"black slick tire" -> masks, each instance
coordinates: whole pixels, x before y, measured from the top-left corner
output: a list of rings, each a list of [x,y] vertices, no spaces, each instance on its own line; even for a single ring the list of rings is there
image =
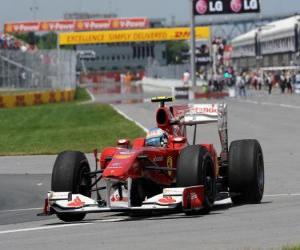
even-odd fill
[[[177,187],[186,187],[200,185],[204,185],[205,199],[204,204],[204,208],[198,213],[205,214],[209,213],[213,205],[215,199],[216,187],[216,183],[215,179],[213,162],[210,155],[208,151],[205,147],[197,145],[191,145],[193,146],[188,146],[182,150],[179,156],[177,163]],[[186,214],[194,214],[194,212]]]
[[[90,177],[85,174],[90,172],[90,168],[87,160],[84,154],[80,152],[76,151],[64,151],[57,156],[53,169],[52,174],[51,186],[51,190],[57,192],[71,192],[74,194],[81,194],[88,197],[91,197],[91,193],[90,189],[91,181]],[[72,214],[74,213],[66,214],[58,213],[57,217],[63,221],[68,222],[75,221],[79,221],[83,220],[86,214],[84,213],[80,213]]]
[[[233,141],[230,146],[229,153],[228,185],[230,193],[236,194],[231,197],[233,204],[241,204],[248,203],[253,204],[260,203],[262,199],[264,190],[264,166],[263,153],[260,145],[257,140],[248,139],[244,140]]]

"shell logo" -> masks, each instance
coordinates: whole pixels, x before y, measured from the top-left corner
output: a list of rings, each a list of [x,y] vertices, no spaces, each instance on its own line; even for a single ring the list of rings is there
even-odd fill
[[[118,154],[113,157],[116,159],[121,159],[119,160],[128,159],[132,156],[130,155],[124,155]]]
[[[118,20],[113,20],[112,23],[112,28],[116,29],[120,28],[120,21]]]
[[[78,21],[76,27],[77,25],[77,29],[81,29],[79,30],[83,29],[84,25],[82,21]]]
[[[168,158],[167,156],[167,168],[172,169],[173,165],[173,159],[170,155]],[[168,171],[169,176],[173,175],[172,174],[172,171]]]
[[[44,22],[41,24],[42,31],[43,30],[48,30],[49,28],[49,27],[48,23]]]

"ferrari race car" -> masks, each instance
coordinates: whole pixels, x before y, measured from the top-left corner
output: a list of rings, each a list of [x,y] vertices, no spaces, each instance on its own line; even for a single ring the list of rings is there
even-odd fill
[[[89,213],[112,212],[144,213],[155,211],[181,211],[187,214],[208,213],[216,201],[231,197],[233,204],[250,203],[259,203],[263,197],[264,185],[264,169],[263,152],[258,141],[252,139],[233,141],[228,149],[227,116],[227,104],[193,104],[166,106],[165,103],[173,100],[169,97],[155,97],[151,101],[160,103],[156,116],[157,128],[150,129],[145,138],[138,138],[131,142],[126,139],[119,139],[115,147],[108,147],[103,150],[100,157],[96,149],[94,153],[96,161],[96,169],[92,171],[85,155],[81,152],[69,151],[62,152],[58,155],[53,168],[51,184],[51,190],[45,199],[44,214],[48,215],[56,214],[58,218],[66,222],[82,220]],[[196,136],[197,124],[217,123],[221,146],[221,152],[218,156],[213,144],[196,144]],[[194,126],[194,136],[191,145],[187,139],[187,126]]]

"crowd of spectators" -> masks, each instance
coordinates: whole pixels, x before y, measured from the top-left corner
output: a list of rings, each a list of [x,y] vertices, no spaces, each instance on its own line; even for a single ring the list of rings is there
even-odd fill
[[[270,95],[274,87],[278,88],[282,94],[287,93],[291,94],[295,91],[296,75],[298,75],[294,72],[288,71],[276,71],[270,72],[272,71],[262,73],[254,71],[255,72],[247,72],[245,71],[236,76],[236,86],[240,93],[241,88],[258,90],[258,91],[266,89]]]
[[[25,52],[31,49],[30,45],[26,44],[25,42],[18,39],[11,35],[7,34],[0,33],[0,49],[9,50],[18,50],[24,52]]]

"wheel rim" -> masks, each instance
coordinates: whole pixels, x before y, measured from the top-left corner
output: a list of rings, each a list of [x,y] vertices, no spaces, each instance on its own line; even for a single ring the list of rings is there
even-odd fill
[[[204,183],[205,191],[205,195],[208,199],[209,202],[212,203],[214,202],[214,180],[212,172],[211,168],[212,169],[210,164],[208,164],[206,165],[205,178]]]
[[[78,177],[79,178],[78,185],[78,193],[82,194],[83,195],[90,196],[90,180],[87,174],[89,171],[88,167],[84,166],[85,167],[82,167]]]
[[[263,161],[262,155],[263,154],[259,153],[257,159],[257,181],[260,194],[262,194],[264,189],[264,178]]]

